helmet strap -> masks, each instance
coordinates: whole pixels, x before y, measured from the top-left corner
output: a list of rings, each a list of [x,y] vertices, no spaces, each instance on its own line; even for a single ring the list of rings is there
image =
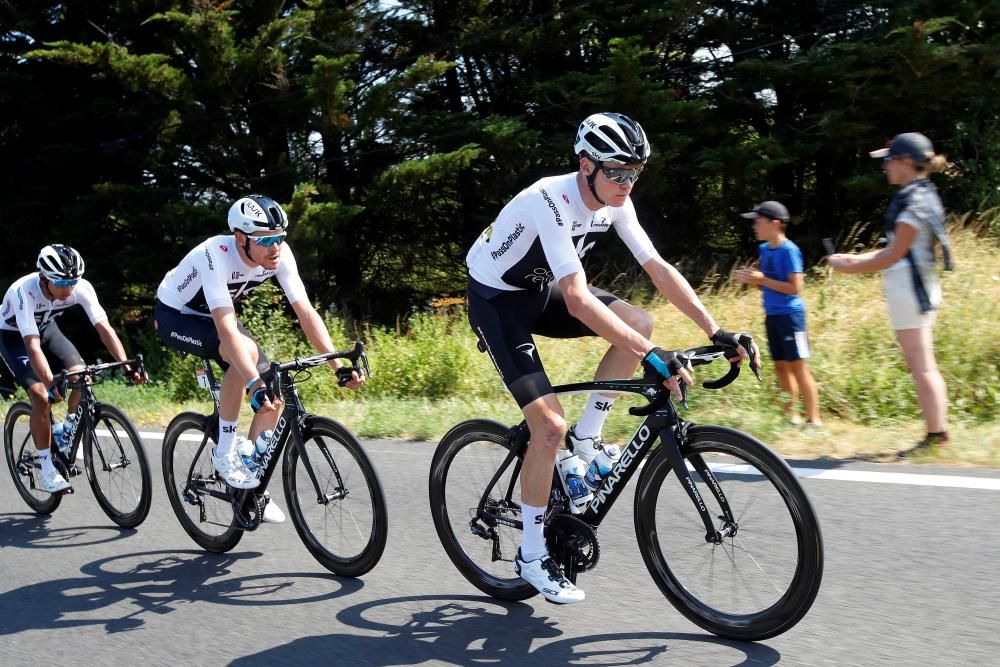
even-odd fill
[[[590,190],[596,200],[603,206],[607,206],[607,202],[603,201],[597,193],[594,183],[599,169],[600,169],[600,164],[589,157],[587,159],[591,161],[595,165],[593,170],[586,178]]]

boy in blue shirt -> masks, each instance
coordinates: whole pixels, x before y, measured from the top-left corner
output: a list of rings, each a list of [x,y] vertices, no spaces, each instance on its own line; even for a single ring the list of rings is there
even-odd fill
[[[816,385],[805,361],[810,355],[808,343],[804,302],[800,296],[804,284],[803,261],[799,247],[785,236],[789,215],[785,206],[776,201],[766,201],[740,216],[753,220],[753,229],[758,240],[763,241],[759,246],[760,270],[738,269],[734,275],[736,282],[759,286],[762,290],[768,343],[782,390],[789,396],[782,408],[792,424],[799,424],[799,418],[796,407],[800,388],[807,419],[806,428],[817,428],[821,426]]]

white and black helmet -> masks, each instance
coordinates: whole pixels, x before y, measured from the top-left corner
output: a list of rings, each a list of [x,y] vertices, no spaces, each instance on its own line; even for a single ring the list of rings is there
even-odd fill
[[[641,126],[630,118],[622,114],[614,113],[599,113],[588,116],[579,126],[574,146],[574,152],[578,157],[582,154],[597,162],[611,162],[623,164],[644,164],[651,155],[651,147]]]
[[[56,280],[75,279],[80,278],[84,272],[85,266],[82,256],[74,248],[61,244],[51,244],[41,249],[36,264],[37,268],[43,276],[52,281]]]
[[[228,226],[233,231],[241,231],[249,235],[258,231],[282,231],[286,229],[288,224],[287,215],[277,202],[266,196],[254,194],[238,199],[230,208],[228,214]]]

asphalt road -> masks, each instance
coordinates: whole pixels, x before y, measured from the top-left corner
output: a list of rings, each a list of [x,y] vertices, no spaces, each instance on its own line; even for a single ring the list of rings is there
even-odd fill
[[[621,499],[601,529],[602,562],[578,581],[589,597],[583,604],[560,608],[535,598],[523,603],[500,603],[482,595],[459,575],[439,545],[428,510],[426,488],[433,443],[374,441],[365,443],[379,470],[389,503],[390,529],[388,547],[377,568],[360,580],[333,578],[310,557],[290,523],[262,527],[224,556],[201,551],[181,529],[169,508],[159,467],[160,440],[145,440],[154,468],[154,503],[147,521],[135,531],[120,531],[101,513],[83,477],[51,518],[31,514],[12,486],[6,466],[0,474],[0,654],[3,665],[67,664],[124,665],[140,659],[147,664],[266,665],[475,665],[953,665],[994,664],[1000,649],[1000,534],[994,522],[1000,511],[1000,470],[949,469],[894,465],[797,463],[822,522],[826,549],[824,584],[809,615],[788,633],[764,642],[748,644],[718,639],[688,622],[667,603],[648,575],[636,548],[629,497]]]

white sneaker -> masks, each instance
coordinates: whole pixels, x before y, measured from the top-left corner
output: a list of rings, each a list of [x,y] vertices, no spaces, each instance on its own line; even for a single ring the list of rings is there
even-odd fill
[[[578,438],[575,433],[575,425],[567,431],[565,440],[568,449],[581,458],[587,467],[603,448],[603,440],[600,435],[584,438]]]
[[[63,492],[72,487],[54,466],[48,466],[42,466],[40,476],[40,480],[43,490],[53,494]]]
[[[270,496],[269,491],[265,490],[263,496],[267,499],[261,519],[264,523],[279,524],[284,522],[286,518],[284,513],[281,509]]]
[[[234,447],[226,456],[217,457],[215,449],[212,450],[212,459],[213,467],[229,486],[239,489],[252,489],[257,487],[261,481],[246,466]]]
[[[585,593],[566,578],[554,560],[547,554],[537,559],[526,562],[522,560],[520,548],[518,550],[514,563],[515,571],[519,576],[538,590],[548,601],[558,604],[570,604],[583,601],[585,597]]]

